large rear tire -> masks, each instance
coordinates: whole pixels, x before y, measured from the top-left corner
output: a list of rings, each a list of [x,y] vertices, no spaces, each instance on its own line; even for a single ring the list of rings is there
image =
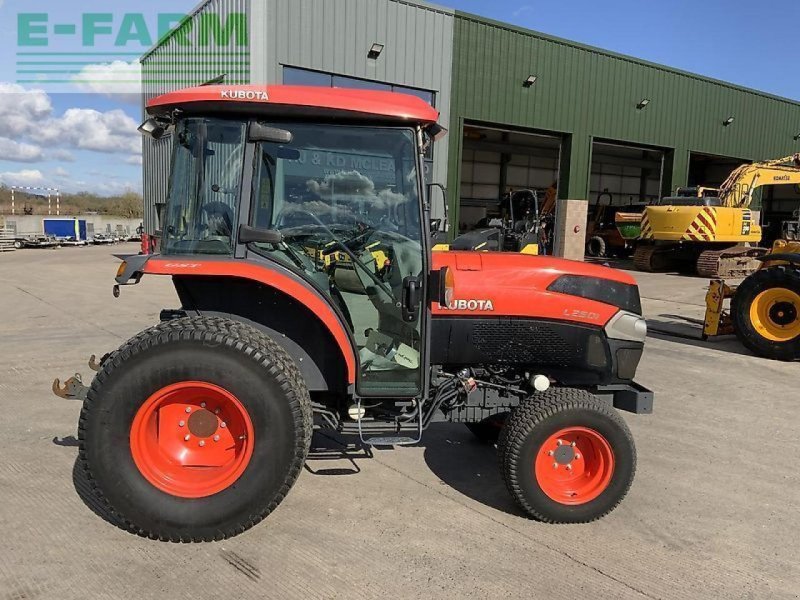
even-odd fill
[[[736,335],[745,347],[757,355],[775,360],[790,361],[800,358],[800,270],[792,266],[783,265],[763,269],[751,275],[740,284],[733,298],[731,310]]]
[[[226,319],[187,317],[163,323],[132,338],[103,362],[84,403],[79,425],[80,457],[82,464],[98,496],[130,531],[157,540],[191,542],[217,540],[239,534],[262,520],[283,500],[298,476],[309,450],[312,431],[312,413],[309,395],[297,367],[281,347],[253,327]]]
[[[549,523],[586,523],[601,518],[613,510],[626,495],[633,481],[636,465],[636,452],[632,436],[625,423],[613,407],[586,391],[566,388],[552,388],[528,398],[514,410],[501,434],[499,444],[502,472],[508,489],[522,509],[535,519]]]

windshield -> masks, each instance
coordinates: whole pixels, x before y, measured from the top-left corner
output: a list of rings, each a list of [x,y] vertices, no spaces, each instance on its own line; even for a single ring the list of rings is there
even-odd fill
[[[231,254],[233,250],[233,234],[237,222],[242,173],[242,164],[245,145],[245,124],[241,122],[200,118],[183,120],[176,127],[173,159],[167,206],[168,213],[164,230],[164,254]]]

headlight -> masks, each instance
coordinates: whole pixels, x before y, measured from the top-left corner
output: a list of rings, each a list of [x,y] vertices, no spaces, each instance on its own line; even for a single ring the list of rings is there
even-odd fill
[[[629,341],[644,342],[647,335],[647,327],[646,320],[641,316],[620,310],[609,322],[604,329],[609,339],[625,340]]]
[[[594,277],[575,275],[562,275],[547,287],[548,291],[560,293],[593,300],[614,306],[626,311],[640,315],[642,312],[638,286],[630,284]]]

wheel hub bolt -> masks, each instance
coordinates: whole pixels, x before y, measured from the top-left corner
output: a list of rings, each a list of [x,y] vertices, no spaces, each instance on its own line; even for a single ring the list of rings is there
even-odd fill
[[[553,463],[553,468],[556,469],[558,468],[558,463],[556,462]]]
[[[184,427],[185,425],[185,421],[181,420],[180,422],[179,420],[179,427]]]
[[[218,442],[220,438],[220,436],[219,435],[215,435],[213,438],[214,442]]]
[[[554,454],[554,451],[550,450],[552,451],[548,451],[548,455],[551,456],[555,455]]]
[[[206,404],[205,402],[201,402],[200,406],[202,407],[200,408],[206,408]]]
[[[218,408],[214,410],[214,414],[218,414],[220,413],[220,409]]]
[[[221,422],[220,427],[222,428],[226,428],[226,422],[222,421],[224,422]]]
[[[187,434],[184,438],[185,441],[189,441],[190,439],[190,435]]]
[[[199,446],[202,447],[205,445],[205,441],[202,440],[199,442]]]
[[[191,411],[191,407],[186,407],[185,411],[186,413],[190,413]]]
[[[557,446],[562,446],[563,444],[562,440],[558,439],[560,440],[557,440]]]
[[[576,442],[574,440],[571,444],[572,447],[575,447],[576,446]]]
[[[571,464],[567,464],[565,468],[569,471],[573,469],[572,468]]]
[[[575,454],[575,459],[578,460],[581,458],[580,454]]]

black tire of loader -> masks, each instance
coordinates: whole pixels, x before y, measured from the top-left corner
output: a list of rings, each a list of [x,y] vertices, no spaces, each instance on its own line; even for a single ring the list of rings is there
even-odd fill
[[[478,422],[465,423],[466,426],[475,437],[482,442],[492,444],[498,443],[499,436],[509,416],[509,412],[503,412],[486,418]]]
[[[501,433],[498,446],[502,474],[509,491],[521,508],[534,519],[547,523],[587,523],[601,518],[611,512],[625,497],[633,481],[636,468],[636,451],[632,435],[625,422],[611,405],[586,391],[569,388],[551,388],[547,391],[534,394],[521,403],[512,413]],[[614,472],[608,486],[596,499],[581,505],[568,505],[554,501],[543,492],[536,480],[534,467],[536,454],[548,437],[565,427],[588,427],[602,434],[609,443],[614,454]]]
[[[764,337],[755,329],[750,317],[750,309],[757,296],[768,289],[781,288],[788,289],[800,295],[800,269],[791,266],[781,265],[760,270],[746,278],[738,287],[732,300],[731,315],[737,337],[744,346],[756,355],[774,360],[791,361],[800,358],[800,336],[785,342],[777,342]]]
[[[286,352],[272,340],[251,326],[227,319],[188,317],[164,322],[135,336],[105,360],[88,393],[79,421],[79,459],[97,496],[129,531],[148,538],[176,542],[194,542],[220,540],[239,534],[258,523],[277,507],[297,479],[309,450],[313,426],[310,398],[300,372]],[[142,476],[132,458],[128,436],[135,413],[151,394],[162,387],[183,380],[198,380],[216,384],[232,392],[247,410],[256,432],[252,457],[239,479],[227,489],[208,497],[192,499],[173,496],[157,489]]]

